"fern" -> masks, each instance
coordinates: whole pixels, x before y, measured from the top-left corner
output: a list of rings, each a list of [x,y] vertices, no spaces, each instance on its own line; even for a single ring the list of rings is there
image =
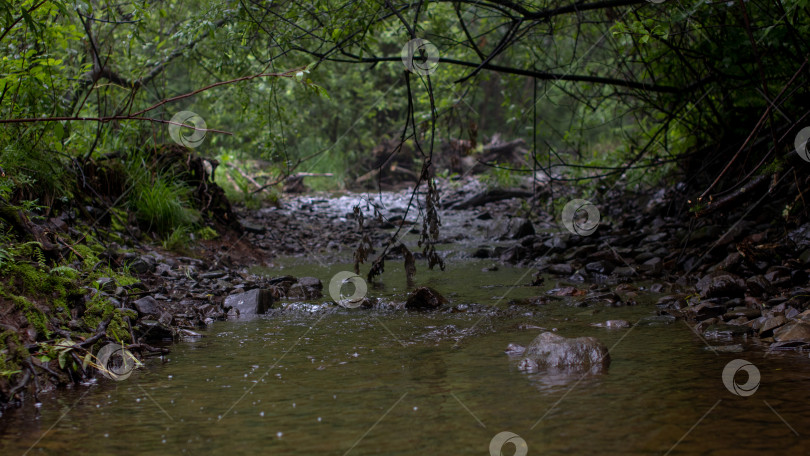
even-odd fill
[[[79,271],[71,267],[65,266],[58,266],[50,269],[50,274],[58,274],[66,277],[72,279],[77,278],[80,273]]]
[[[37,241],[31,241],[19,245],[16,249],[21,255],[29,255],[33,257],[36,261],[39,266],[44,269],[46,265],[46,260],[43,252],[41,243]]]
[[[10,265],[15,263],[13,255],[10,251],[0,247],[0,269],[4,268],[5,266]]]

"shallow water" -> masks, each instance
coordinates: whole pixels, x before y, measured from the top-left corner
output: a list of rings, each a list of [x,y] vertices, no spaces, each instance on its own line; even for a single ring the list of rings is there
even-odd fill
[[[356,309],[280,313],[242,321],[216,322],[200,341],[176,343],[165,362],[154,360],[120,383],[107,380],[60,393],[37,409],[31,403],[0,418],[0,454],[226,454],[343,455],[488,454],[491,439],[504,430],[522,437],[531,455],[587,454],[805,454],[810,416],[810,359],[800,354],[770,354],[752,345],[743,353],[713,353],[684,323],[613,330],[590,327],[589,323],[621,318],[634,322],[654,312],[655,295],[642,295],[638,307],[577,309],[562,302],[540,307],[509,307],[509,299],[534,296],[558,284],[550,278],[544,288],[524,286],[532,280],[528,270],[501,266],[498,271],[482,272],[488,261],[455,261],[443,272],[418,271],[416,283],[437,288],[455,304],[480,304],[503,309],[495,315],[474,312],[448,313],[381,312]],[[593,335],[611,348],[612,363],[605,374],[561,376],[521,373],[503,351],[509,342],[526,345],[541,331],[520,329],[519,324],[537,325],[568,337]],[[749,360],[761,371],[761,386],[751,397],[737,397],[724,387],[721,376],[724,366],[736,357]],[[349,266],[311,264],[305,259],[287,259],[274,274],[313,275],[322,279],[326,288],[331,275]],[[400,263],[387,262],[383,288],[370,288],[369,295],[402,301],[407,292]],[[514,454],[511,444],[505,445],[503,454]],[[737,375],[737,383],[745,383],[745,374]]]

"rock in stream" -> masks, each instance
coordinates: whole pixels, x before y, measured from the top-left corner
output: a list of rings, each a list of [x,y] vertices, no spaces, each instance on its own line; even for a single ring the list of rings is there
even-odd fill
[[[518,362],[518,368],[525,371],[534,372],[541,368],[547,367],[552,368],[595,368],[599,370],[607,368],[610,363],[610,357],[607,348],[594,337],[566,338],[547,331],[536,337],[525,350],[524,357]]]

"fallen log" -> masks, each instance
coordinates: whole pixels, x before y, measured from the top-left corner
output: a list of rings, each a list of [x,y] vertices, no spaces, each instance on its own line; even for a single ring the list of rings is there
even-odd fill
[[[452,202],[444,205],[444,209],[468,209],[492,202],[515,198],[530,198],[534,195],[531,191],[500,189],[493,189],[481,192],[463,201],[457,202]]]

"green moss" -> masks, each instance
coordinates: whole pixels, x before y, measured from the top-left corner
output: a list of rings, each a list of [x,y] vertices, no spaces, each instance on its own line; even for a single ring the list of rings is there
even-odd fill
[[[20,361],[28,357],[29,355],[22,345],[16,333],[11,331],[0,332],[0,377],[9,377],[19,372],[21,368]]]
[[[16,291],[18,294],[31,295],[39,295],[51,298],[56,298],[65,296],[70,290],[76,287],[72,278],[63,276],[59,274],[53,274],[34,265],[23,263],[18,263],[9,267],[9,275],[16,278]]]
[[[73,246],[73,248],[80,256],[81,254],[82,259],[77,258],[73,253],[71,256],[71,261],[78,259],[81,260],[85,268],[91,269],[100,261],[98,255],[102,250],[101,246],[97,244],[95,249],[88,245],[78,244]]]
[[[96,294],[87,305],[86,311],[82,319],[85,324],[91,328],[96,328],[104,320],[112,315],[112,318],[107,328],[107,333],[111,338],[121,341],[130,341],[129,327],[123,317],[128,316],[135,319],[138,316],[131,309],[124,312],[117,311],[107,298],[100,295]]]
[[[50,336],[50,331],[48,328],[48,319],[45,313],[41,310],[33,303],[24,297],[15,294],[0,286],[0,297],[6,298],[14,303],[15,308],[23,314],[30,325],[36,329],[40,333],[48,337]]]

